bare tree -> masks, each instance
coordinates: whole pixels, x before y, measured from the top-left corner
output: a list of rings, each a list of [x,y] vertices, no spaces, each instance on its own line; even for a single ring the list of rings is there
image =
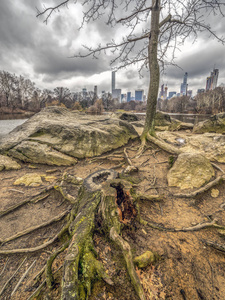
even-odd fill
[[[14,75],[9,73],[10,72],[2,71],[0,73],[0,88],[1,92],[5,99],[6,105],[6,107],[10,107],[10,106],[12,103],[14,93],[15,89],[15,77]]]
[[[156,0],[148,1],[144,0],[140,1],[135,0],[117,1],[102,0],[92,1],[84,0],[79,2],[81,2],[85,10],[83,14],[83,25],[106,15],[107,17],[107,24],[115,26],[121,25],[131,30],[124,30],[125,33],[120,42],[111,41],[105,45],[98,45],[94,48],[85,46],[86,52],[74,55],[80,57],[97,56],[103,51],[111,50],[115,55],[111,63],[120,68],[128,66],[132,64],[137,64],[140,72],[146,66],[150,71],[150,80],[147,101],[147,109],[144,129],[141,138],[143,145],[148,134],[154,135],[154,121],[158,94],[160,75],[160,67],[162,68],[169,63],[175,64],[174,59],[175,49],[185,42],[187,37],[192,37],[194,42],[199,33],[205,31],[224,44],[224,38],[219,36],[214,32],[209,20],[211,16],[219,15],[224,17],[224,10],[225,2],[218,0],[209,1],[205,0]],[[48,21],[53,12],[57,11],[64,6],[67,6],[72,1],[66,0],[55,6],[46,8],[38,12],[37,16],[45,15],[44,23]],[[205,14],[207,14],[207,21],[205,15]]]
[[[65,102],[65,100],[71,96],[71,93],[69,89],[64,87],[56,87],[54,90],[55,97],[57,98],[60,104]]]

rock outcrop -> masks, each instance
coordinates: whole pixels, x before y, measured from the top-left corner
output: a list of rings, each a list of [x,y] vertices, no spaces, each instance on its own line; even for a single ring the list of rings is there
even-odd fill
[[[209,160],[202,155],[197,153],[181,153],[178,157],[173,166],[169,171],[167,175],[168,185],[171,186],[180,187],[180,189],[189,189],[198,188],[209,181],[215,175],[214,170]]]
[[[211,161],[215,161],[225,163],[225,135],[215,133],[193,134],[188,134],[176,132],[171,132],[165,131],[163,132],[158,132],[157,135],[166,142],[173,145],[177,146],[184,152],[200,153]]]
[[[124,145],[130,140],[139,136],[132,125],[125,121],[105,115],[103,116],[92,116],[70,111],[65,108],[59,107],[49,107],[44,109],[19,126],[6,136],[1,139],[0,144],[0,153],[8,153],[12,156],[26,162],[41,163],[52,165],[68,165],[76,163],[76,158],[80,158],[96,156]]]
[[[203,133],[210,132],[221,133],[225,133],[225,113],[223,112],[212,116],[208,119],[202,122],[196,123],[193,129],[193,133]]]
[[[21,167],[17,162],[13,160],[9,157],[2,155],[0,155],[0,171],[5,170],[17,170],[21,168]]]

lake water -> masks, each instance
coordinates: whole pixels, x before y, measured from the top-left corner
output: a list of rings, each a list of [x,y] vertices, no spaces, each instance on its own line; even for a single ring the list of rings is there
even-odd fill
[[[168,113],[171,117],[179,120],[186,123],[190,123],[194,124],[198,122],[200,122],[210,118],[211,115],[207,115],[191,114],[184,114],[172,113]]]
[[[211,115],[205,115],[193,114],[189,114],[171,113],[164,113],[170,115],[172,119],[173,118],[182,121],[182,122],[195,124],[195,123],[203,121],[210,118]],[[134,114],[142,116],[144,117],[147,114],[145,113],[136,113]]]
[[[24,123],[27,119],[10,119],[6,120],[0,120],[0,138],[7,134],[15,128],[20,125]]]

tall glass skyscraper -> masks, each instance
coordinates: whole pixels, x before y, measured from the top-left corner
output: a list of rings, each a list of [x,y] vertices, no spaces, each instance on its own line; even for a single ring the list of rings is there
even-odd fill
[[[116,71],[113,71],[112,74],[112,94],[114,89],[115,91],[115,87],[116,75]]]

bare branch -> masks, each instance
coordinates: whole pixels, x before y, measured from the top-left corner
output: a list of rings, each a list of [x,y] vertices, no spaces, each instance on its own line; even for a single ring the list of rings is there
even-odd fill
[[[54,7],[49,7],[45,9],[42,11],[41,12],[38,8],[37,10],[38,14],[37,13],[36,17],[39,17],[46,14],[47,12],[47,17],[45,18],[43,22],[47,24],[48,20],[54,11],[59,10],[60,7],[65,6],[71,1],[69,0],[65,0],[65,1]]]

